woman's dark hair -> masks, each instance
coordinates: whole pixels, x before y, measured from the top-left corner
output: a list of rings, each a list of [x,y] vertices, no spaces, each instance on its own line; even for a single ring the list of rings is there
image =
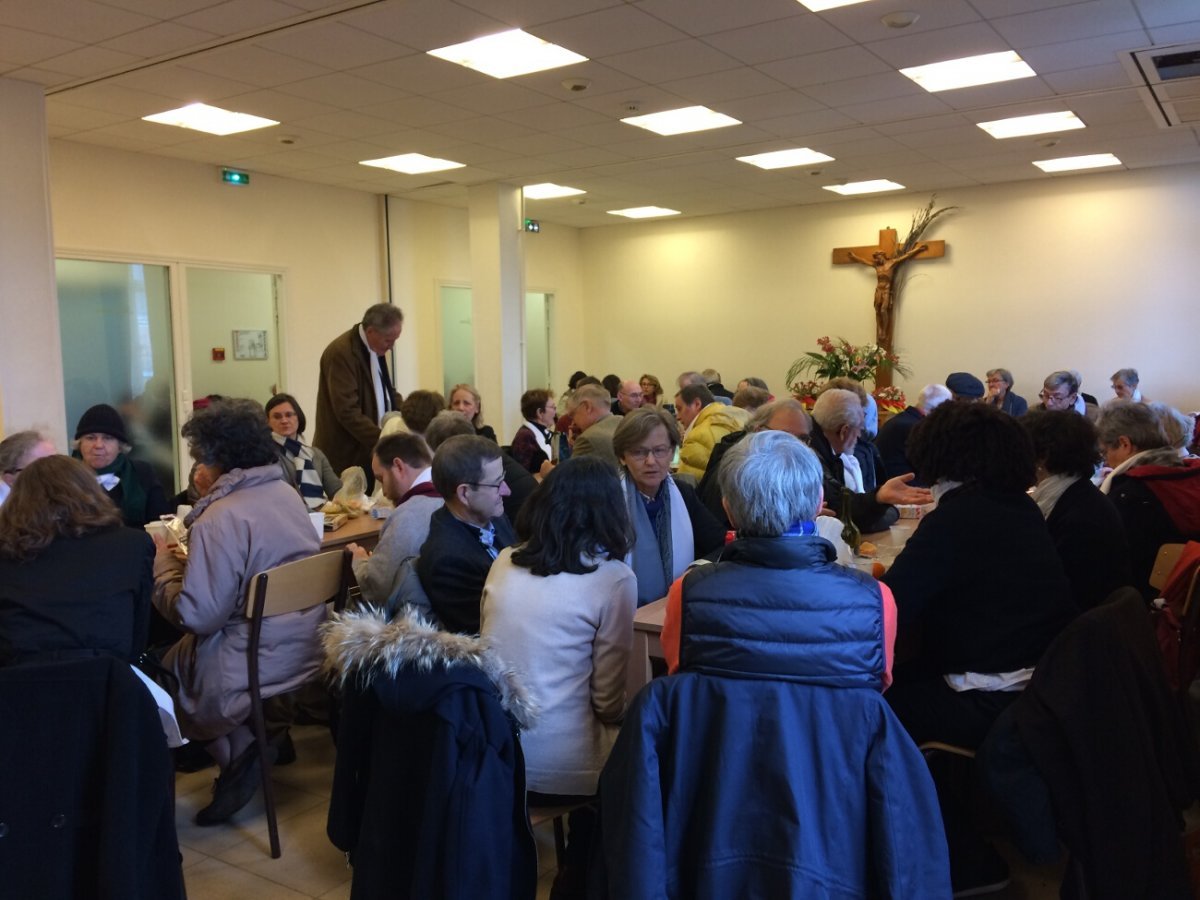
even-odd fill
[[[263,407],[255,401],[247,399],[228,399],[196,411],[190,420],[182,426],[181,435],[189,441],[192,457],[203,464],[216,466],[223,474],[238,468],[245,469],[279,463],[278,446],[272,437]]]
[[[8,499],[0,508],[0,559],[33,560],[58,537],[78,538],[95,531],[121,525],[121,512],[97,482],[95,473],[87,464],[64,455],[53,455],[36,460],[25,467],[14,483]]]
[[[1082,477],[1091,477],[1100,458],[1096,428],[1091,421],[1073,411],[1035,410],[1030,411],[1018,420],[1031,439],[1036,460],[1042,464],[1049,473]]]
[[[1002,492],[1024,492],[1036,482],[1036,466],[1032,441],[1016,419],[989,405],[963,401],[950,401],[941,404],[919,422],[911,434],[907,449],[908,458],[920,478],[930,484],[942,479],[977,484]]]
[[[601,383],[609,392],[610,397],[616,397],[621,387],[622,381],[620,377],[615,374],[608,374],[602,379]]]
[[[272,409],[285,403],[290,404],[296,414],[298,423],[298,434],[301,435],[306,431],[306,416],[294,396],[287,393],[279,393],[271,397],[265,405],[265,413],[269,416]]]
[[[523,418],[531,422],[535,420],[537,414],[542,411],[553,396],[548,389],[530,389],[523,394],[520,400],[520,407]]]
[[[409,430],[418,434],[424,434],[432,420],[442,411],[446,409],[446,400],[441,394],[435,391],[423,390],[414,390],[405,397],[400,406],[399,410],[404,423]]]
[[[592,455],[568,460],[556,466],[534,491],[519,513],[516,525],[518,534],[523,542],[512,554],[513,562],[539,576],[547,576],[560,573],[583,574],[595,571],[598,565],[584,563],[585,555],[621,560],[628,554],[632,544],[627,511],[615,468],[608,462]]]
[[[572,391],[577,387],[580,380],[587,377],[587,373],[581,370],[577,370],[572,374],[568,380],[568,388]]]

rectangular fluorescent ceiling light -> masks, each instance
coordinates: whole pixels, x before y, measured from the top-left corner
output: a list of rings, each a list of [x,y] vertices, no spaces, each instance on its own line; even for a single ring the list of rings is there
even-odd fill
[[[850,183],[842,185],[833,185],[823,186],[824,189],[843,195],[853,195],[903,189],[906,186],[884,179],[866,181]]]
[[[464,167],[464,164],[449,160],[431,157],[418,153],[409,153],[379,159],[359,161],[363,165],[387,169],[407,174],[422,174]]]
[[[831,162],[835,158],[807,148],[800,148],[768,152],[740,157],[736,160],[769,170],[809,164]]]
[[[278,121],[243,113],[234,112],[200,103],[194,103],[183,107],[143,117],[147,121],[190,129],[221,136],[277,125]]]
[[[866,0],[797,0],[804,6],[812,12],[818,12],[830,9],[866,2]]]
[[[1033,164],[1045,172],[1049,173],[1078,170],[1122,165],[1121,161],[1114,155],[1110,153],[1078,156],[1036,161]]]
[[[523,194],[526,199],[551,199],[577,195],[587,192],[583,190],[551,183],[542,183],[522,187]]]
[[[979,123],[978,126],[997,139],[1034,135],[1086,128],[1085,124],[1072,111],[1065,111],[1016,117]]]
[[[694,106],[620,119],[624,123],[649,130],[664,136],[695,132],[741,124],[740,120],[714,111],[704,106]]]
[[[643,207],[638,207],[607,211],[609,214],[638,219],[662,216],[667,216],[680,214],[680,211],[667,208],[663,208],[654,206],[647,206]]]
[[[951,60],[922,66],[900,69],[900,73],[912,80],[929,92],[935,92],[1006,81],[1035,76],[1035,72],[1012,50]]]
[[[496,78],[507,78],[587,61],[586,57],[518,29],[514,29],[454,45],[428,51],[430,55],[470,68]]]

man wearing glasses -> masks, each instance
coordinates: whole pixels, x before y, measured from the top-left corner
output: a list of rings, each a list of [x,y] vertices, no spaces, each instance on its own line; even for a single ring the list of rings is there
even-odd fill
[[[55,454],[56,450],[51,442],[37,431],[30,430],[14,433],[0,442],[0,505],[4,502],[21,471],[37,459]]]
[[[505,477],[500,448],[492,441],[473,435],[461,435],[446,439],[435,451],[432,466],[432,482],[446,503],[431,516],[429,537],[421,548],[416,568],[421,585],[429,599],[432,610],[447,631],[476,634],[480,627],[480,597],[490,567],[500,550],[515,542],[515,534],[504,513],[504,500],[510,493]]]
[[[1081,382],[1077,373],[1067,370],[1061,370],[1050,373],[1044,381],[1043,389],[1039,394],[1041,408],[1060,411],[1075,411],[1086,416],[1094,422],[1098,413],[1098,406],[1094,403],[1087,403],[1079,392]]]

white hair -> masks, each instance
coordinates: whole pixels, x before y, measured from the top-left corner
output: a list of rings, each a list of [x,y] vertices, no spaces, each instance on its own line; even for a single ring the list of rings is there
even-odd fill
[[[854,392],[838,388],[831,388],[824,391],[818,396],[812,411],[812,416],[823,431],[832,432],[844,426],[863,427],[865,415],[862,403]]]
[[[929,384],[922,389],[918,397],[916,407],[923,412],[928,413],[942,403],[952,399],[952,393],[944,384]]]
[[[819,507],[823,482],[822,467],[815,453],[787,432],[765,431],[749,435],[731,448],[722,461],[719,476],[719,484],[732,521],[741,536],[778,537],[795,523],[813,520]]]

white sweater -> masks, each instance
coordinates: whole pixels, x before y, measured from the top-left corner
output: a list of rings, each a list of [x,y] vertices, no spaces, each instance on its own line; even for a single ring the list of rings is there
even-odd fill
[[[626,670],[632,644],[632,621],[636,606],[636,577],[624,561],[602,561],[594,573],[537,576],[511,562],[512,547],[502,551],[491,568],[481,599],[481,631],[501,658],[515,670],[541,709],[536,725],[521,734],[529,790],[545,793],[588,795],[596,792],[597,780],[615,740],[625,709]]]

